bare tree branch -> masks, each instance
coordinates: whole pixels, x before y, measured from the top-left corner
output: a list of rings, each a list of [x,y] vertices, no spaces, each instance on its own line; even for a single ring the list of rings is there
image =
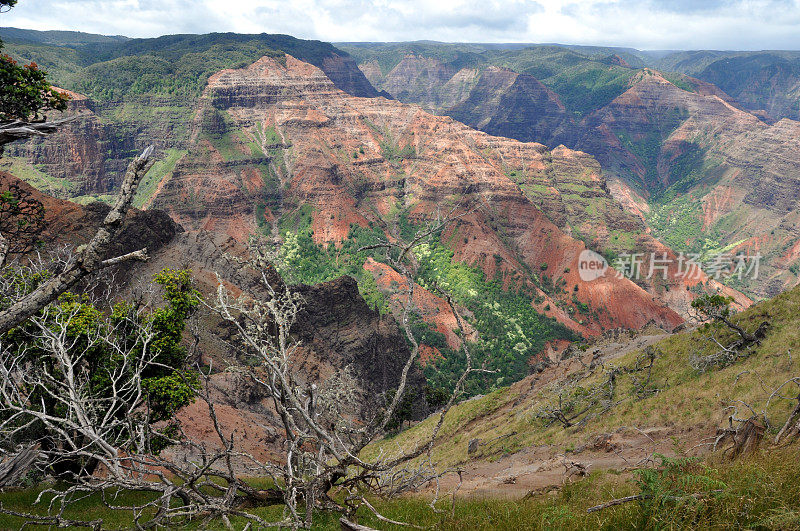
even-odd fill
[[[15,141],[25,139],[36,136],[46,136],[55,132],[64,125],[75,120],[75,116],[61,120],[46,122],[27,122],[16,120],[8,122],[0,123],[0,155],[4,145]]]
[[[109,212],[93,238],[79,253],[74,263],[67,269],[42,284],[25,297],[0,312],[0,334],[4,333],[24,321],[65,292],[81,280],[105,267],[130,259],[146,259],[146,249],[110,260],[103,260],[111,242],[121,229],[140,181],[152,165],[153,146],[150,146],[130,164],[113,208]]]

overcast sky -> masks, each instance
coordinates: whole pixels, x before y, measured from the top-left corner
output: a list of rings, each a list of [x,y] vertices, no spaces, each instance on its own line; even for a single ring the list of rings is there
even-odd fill
[[[0,15],[0,25],[44,30],[49,29],[76,30],[95,33],[148,37],[177,33],[199,33],[230,31],[245,33],[281,33],[327,41],[404,41],[425,39],[452,42],[549,42],[625,46],[648,49],[800,49],[800,0],[438,0],[50,0],[20,0],[16,8]]]

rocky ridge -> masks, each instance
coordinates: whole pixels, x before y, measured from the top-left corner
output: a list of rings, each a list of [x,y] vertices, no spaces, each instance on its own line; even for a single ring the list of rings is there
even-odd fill
[[[169,179],[161,184],[152,204],[165,209],[185,226],[224,231],[240,240],[258,229],[275,231],[276,222],[310,206],[309,221],[317,243],[338,245],[347,238],[351,225],[380,226],[392,238],[392,213],[406,208],[411,219],[422,220],[434,214],[440,206],[460,200],[468,211],[446,235],[457,260],[480,267],[488,278],[499,278],[507,286],[527,286],[542,295],[541,308],[550,307],[548,314],[589,335],[609,326],[640,327],[652,319],[671,329],[682,319],[652,295],[632,282],[612,274],[591,283],[579,278],[577,259],[585,244],[567,235],[546,216],[507,173],[519,169],[533,185],[550,171],[560,178],[564,167],[579,165],[584,155],[564,149],[549,152],[542,144],[527,144],[483,134],[448,118],[431,116],[418,108],[379,98],[356,98],[339,91],[319,69],[288,56],[285,65],[267,56],[245,69],[223,71],[211,77],[196,115],[192,146]],[[542,292],[532,271],[544,268],[546,263],[548,275],[575,290],[560,297]],[[684,312],[692,294],[683,285],[664,298]],[[599,310],[596,316],[571,317],[572,294],[576,300]],[[598,175],[593,176],[595,191],[586,191],[611,200]],[[667,282],[681,283],[673,269]],[[670,252],[652,240],[646,244]],[[626,221],[636,225],[636,219],[628,215]],[[537,200],[544,209],[547,201]]]
[[[628,211],[640,217],[659,239],[673,249],[707,255],[724,252],[764,255],[763,268],[758,278],[730,280],[730,285],[758,297],[771,296],[799,281],[796,251],[800,234],[792,213],[796,210],[797,148],[797,121],[771,119],[766,112],[747,111],[770,78],[790,82],[789,58],[768,60],[758,54],[708,58],[709,66],[676,65],[674,69],[697,72],[706,81],[679,74],[664,74],[650,68],[631,69],[629,81],[611,99],[579,119],[565,112],[559,97],[532,77],[488,64],[512,59],[486,55],[481,66],[459,70],[437,58],[447,50],[443,48],[409,55],[393,68],[382,73],[375,60],[365,60],[359,66],[376,86],[383,87],[403,102],[417,103],[437,114],[446,114],[486,132],[526,141],[538,141],[555,148],[560,143],[596,156],[613,197]],[[736,90],[743,98],[741,103],[710,82],[717,80],[727,86],[740,81],[728,66],[735,63],[757,71],[750,98],[738,84]],[[472,71],[471,82],[453,99],[450,82],[468,70]],[[630,68],[612,56],[607,57],[610,68]],[[570,92],[572,85],[561,83],[559,90]],[[580,86],[581,78],[576,74],[573,85]],[[544,66],[534,66],[537,70],[548,71]],[[792,87],[783,91],[791,96]]]

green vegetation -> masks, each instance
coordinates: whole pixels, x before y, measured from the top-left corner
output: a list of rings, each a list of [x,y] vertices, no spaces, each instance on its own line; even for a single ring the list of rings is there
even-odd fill
[[[543,350],[546,342],[556,338],[576,340],[575,334],[553,319],[540,314],[532,307],[532,297],[524,293],[504,290],[499,280],[488,281],[480,269],[454,261],[453,252],[442,244],[432,243],[420,245],[415,252],[420,264],[416,281],[424,287],[435,284],[450,294],[457,303],[467,308],[474,316],[468,321],[478,331],[479,339],[470,346],[476,366],[484,366],[494,372],[477,376],[467,383],[467,394],[472,395],[486,392],[518,380],[530,372],[529,360]],[[426,366],[425,373],[432,385],[437,388],[452,389],[466,362],[463,352],[449,352],[444,358]]]
[[[800,304],[800,288],[796,288],[771,300],[762,302],[732,317],[732,321],[751,333],[765,320],[772,324],[760,344],[753,346],[748,356],[722,368],[703,371],[693,369],[691,358],[710,356],[718,352],[719,347],[707,339],[708,330],[697,330],[671,335],[653,345],[654,358],[648,387],[642,385],[641,373],[628,371],[642,365],[644,350],[635,350],[605,362],[607,370],[616,369],[614,407],[606,411],[604,405],[589,398],[594,390],[603,389],[609,378],[608,371],[598,368],[587,372],[584,379],[571,386],[562,381],[536,387],[531,392],[529,384],[503,388],[484,397],[472,399],[456,406],[442,428],[441,439],[432,453],[442,466],[452,466],[469,461],[465,441],[476,438],[486,441],[499,441],[482,447],[482,457],[488,459],[536,445],[546,444],[557,448],[593,440],[598,434],[614,432],[622,426],[653,427],[682,425],[712,432],[719,426],[726,425],[730,412],[725,406],[747,403],[757,412],[765,408],[772,390],[798,373],[800,360],[788,354],[800,346],[800,327],[796,326]],[[432,417],[391,439],[368,449],[371,453],[388,444],[410,447],[425,437],[436,419]],[[565,407],[571,403],[586,416],[584,423],[566,428],[541,416],[560,403]],[[792,400],[773,400],[767,409],[767,438],[775,435],[794,405]],[[711,325],[718,341],[724,345],[730,344],[738,337],[735,332],[718,323]],[[739,415],[745,418],[751,414],[744,408]]]
[[[430,510],[428,499],[422,495],[391,500],[371,499],[371,503],[388,518],[446,531],[472,530],[489,531],[501,529],[557,530],[592,529],[797,529],[800,525],[800,512],[796,504],[800,496],[800,462],[796,458],[799,449],[795,446],[775,451],[762,451],[734,462],[707,465],[687,459],[668,460],[648,474],[653,478],[606,472],[593,472],[587,477],[567,484],[551,493],[534,494],[521,500],[497,498],[468,498],[457,496],[453,514],[448,499],[443,500],[438,507],[442,512],[438,514]],[[111,528],[126,528],[132,526],[132,515],[106,509],[97,494],[72,502],[63,515],[68,518],[92,519],[101,518]],[[41,487],[7,492],[0,495],[4,507],[13,510],[44,510],[48,500],[47,496],[38,504],[34,504]],[[589,508],[623,496],[657,494],[654,498],[624,504],[587,514]],[[337,515],[317,512],[312,529],[333,531],[341,528]],[[358,523],[375,528],[396,531],[409,528],[390,525],[378,520],[369,512],[359,513]],[[119,493],[118,504],[139,504],[151,499],[149,493]],[[249,510],[273,521],[280,516],[283,507],[274,506]],[[23,522],[15,517],[4,515],[0,517],[0,528],[18,529]],[[183,529],[200,529],[202,520],[187,523]],[[231,517],[233,527],[241,531],[246,523]],[[702,496],[687,498],[683,493],[706,493]],[[211,522],[210,528],[223,528],[222,522]],[[722,493],[713,492],[723,486]]]
[[[205,109],[202,116],[203,124],[202,138],[209,141],[217,152],[222,156],[225,161],[236,161],[254,158],[264,158],[264,153],[259,142],[248,133],[237,128],[226,111],[211,107]]]
[[[415,148],[412,144],[407,144],[402,147],[399,147],[398,143],[388,135],[386,135],[386,140],[381,141],[380,144],[382,154],[386,160],[393,164],[398,164],[401,160],[414,158],[418,155]]]
[[[150,39],[111,40],[58,46],[44,42],[38,43],[25,39],[23,35],[10,35],[9,50],[25,60],[40,60],[49,70],[53,80],[60,86],[82,93],[100,101],[115,101],[138,96],[170,96],[182,98],[196,98],[205,87],[208,77],[219,70],[245,66],[266,55],[281,59],[287,53],[321,67],[323,59],[336,50],[332,45],[315,41],[306,41],[283,35],[249,35],[225,33],[214,33],[203,35],[173,35]]]
[[[554,320],[538,313],[532,306],[532,297],[527,293],[504,290],[499,280],[487,280],[481,270],[455,261],[451,250],[437,240],[435,234],[431,242],[422,244],[414,250],[419,266],[415,279],[421,286],[430,288],[434,283],[451,294],[455,301],[470,311],[469,323],[478,332],[479,340],[470,346],[477,364],[485,364],[493,373],[475,376],[467,385],[468,395],[478,394],[518,380],[530,372],[529,359],[543,350],[545,342],[558,338],[575,340],[575,334]],[[348,237],[338,249],[332,245],[326,248],[314,243],[311,228],[311,206],[305,206],[284,216],[279,223],[284,240],[280,253],[282,272],[294,281],[311,284],[330,280],[346,274],[357,279],[361,293],[370,306],[385,314],[389,309],[388,299],[379,290],[373,275],[362,268],[365,260],[370,257],[378,261],[386,261],[380,251],[357,251],[362,247],[382,241],[385,234],[376,227],[351,226]],[[417,340],[440,350],[445,358],[426,365],[425,374],[434,389],[452,389],[466,362],[463,352],[455,352],[449,347],[442,334],[431,329],[429,325],[416,316],[411,325]],[[400,222],[404,237],[409,241],[416,230],[401,214]]]
[[[437,43],[415,42],[402,43],[336,44],[339,48],[349,53],[359,63],[367,61],[375,61],[378,65],[382,75],[386,75],[400,63],[406,55],[412,54],[424,57],[434,57],[448,67],[458,70],[462,68],[475,68],[481,66],[484,61],[479,52],[483,51],[481,45],[449,43],[445,45]]]
[[[630,80],[638,70],[622,66],[608,64],[606,55],[589,54],[565,47],[544,45],[528,47],[520,50],[508,50],[489,52],[485,56],[490,63],[510,68],[515,71],[532,75],[556,93],[569,111],[580,118],[607,104],[628,89]]]
[[[133,206],[137,208],[142,208],[149,200],[155,192],[158,186],[172,171],[177,163],[187,152],[186,150],[170,149],[166,149],[163,158],[155,163],[142,180],[137,190],[133,200]]]
[[[77,189],[77,184],[66,179],[52,177],[37,167],[28,163],[25,159],[18,157],[12,157],[4,156],[0,161],[0,169],[10,173],[34,187],[54,197],[66,197],[74,194]]]
[[[332,246],[326,248],[314,242],[311,227],[312,208],[307,204],[294,212],[284,216],[280,221],[279,226],[284,242],[279,252],[278,268],[284,276],[294,282],[312,284],[329,281],[344,275],[349,275],[357,280],[360,293],[370,307],[383,314],[389,311],[388,301],[378,289],[377,283],[371,273],[364,270],[363,264],[373,253],[363,251],[359,252],[360,247],[376,243],[382,239],[383,234],[374,227],[365,228],[355,225],[351,226],[348,237],[339,249]]]
[[[63,34],[17,30],[2,30],[7,39],[6,51],[19,61],[39,63],[48,70],[48,78],[57,86],[83,94],[95,101],[92,109],[104,127],[105,141],[101,145],[110,159],[127,158],[134,155],[130,147],[132,141],[142,142],[166,135],[169,162],[187,138],[193,112],[210,75],[223,69],[243,67],[266,55],[284,63],[286,53],[322,68],[325,58],[341,51],[326,43],[298,39],[284,35],[244,35],[238,34],[174,35],[151,39],[107,38],[82,34]],[[222,131],[212,142],[228,160],[263,156],[259,143],[236,132]],[[149,196],[146,189],[137,196],[137,205],[144,204]],[[61,103],[51,99],[41,110],[51,107],[62,108]],[[24,73],[29,77],[41,74],[41,70],[26,68]],[[17,85],[8,80],[2,87],[9,90]],[[106,198],[98,197],[83,197],[82,202]],[[70,191],[62,194],[73,197],[77,191]],[[169,172],[168,164],[161,169],[165,174]],[[243,143],[245,151],[238,149]]]
[[[683,74],[665,72],[667,73],[662,73],[663,77],[671,83],[679,88],[688,92],[695,92],[695,87],[687,79]]]
[[[29,121],[40,118],[42,113],[51,110],[65,110],[68,100],[66,96],[52,88],[46,77],[47,73],[40,69],[34,61],[22,66],[8,54],[0,53],[0,121],[20,120]],[[0,51],[4,44],[0,40]]]
[[[484,68],[490,65],[506,67],[518,72],[534,76],[557,94],[568,110],[575,116],[580,118],[605,105],[628,89],[631,78],[638,70],[609,62],[609,54],[620,53],[633,65],[642,65],[641,59],[618,49],[545,45],[503,47],[475,44],[403,43],[371,44],[342,44],[338,46],[353,56],[359,64],[372,61],[377,63],[383,76],[389,73],[408,54],[437,59],[447,68],[457,71],[463,68]]]
[[[81,377],[86,379],[86,401],[102,404],[128,383],[117,376],[130,371],[130,365],[140,360],[151,360],[142,373],[142,386],[146,393],[148,419],[153,422],[165,422],[160,430],[175,430],[174,415],[182,407],[194,401],[199,385],[197,374],[188,367],[187,350],[181,343],[186,321],[199,305],[199,294],[191,285],[191,271],[166,269],[154,276],[154,282],[163,288],[164,305],[147,311],[137,303],[117,302],[108,314],[93,304],[88,297],[65,292],[55,303],[39,314],[40,323],[55,336],[64,335],[64,356],[82,367]],[[32,405],[41,404],[42,411],[55,411],[60,407],[55,390],[47,391],[58,380],[48,376],[64,369],[49,353],[52,348],[50,338],[40,332],[39,326],[28,321],[9,331],[4,338],[5,348],[26,360],[25,367],[36,383],[29,391],[40,398],[30,401]],[[45,451],[48,444],[66,444],[60,431],[49,427],[40,421],[20,415],[21,440],[41,440]],[[51,274],[11,268],[3,272],[7,281],[12,281],[29,293],[48,278]],[[77,455],[56,463],[52,472],[57,477],[65,473],[82,471],[91,474],[99,463]],[[164,444],[161,440],[153,450],[160,451]],[[138,334],[141,329],[149,329],[148,334]],[[129,399],[140,400],[134,393]],[[123,414],[126,409],[119,409],[116,413]]]
[[[703,233],[702,208],[700,202],[690,194],[675,197],[672,201],[660,205],[654,206],[647,217],[648,224],[653,228],[655,236],[672,248],[678,251],[687,251],[695,249]]]

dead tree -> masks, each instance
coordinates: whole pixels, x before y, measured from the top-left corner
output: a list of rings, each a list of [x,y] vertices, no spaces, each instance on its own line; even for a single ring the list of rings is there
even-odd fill
[[[15,485],[27,474],[39,458],[40,443],[33,443],[25,447],[18,452],[6,458],[0,465],[0,488]]]
[[[9,143],[34,137],[43,137],[55,133],[61,127],[66,124],[75,120],[75,117],[54,121],[30,122],[15,120],[0,123],[0,155],[2,155],[4,146]]]
[[[153,147],[150,146],[130,164],[115,202],[94,236],[79,252],[70,266],[42,283],[31,292],[25,294],[0,311],[0,335],[18,325],[52,302],[80,281],[107,267],[131,260],[147,260],[147,249],[142,249],[123,255],[107,259],[105,257],[111,243],[122,228],[137,188],[142,178],[153,164]],[[0,233],[0,264],[4,264],[10,248],[9,240]]]
[[[467,377],[475,371],[468,346],[462,345],[467,361],[453,392],[428,436],[411,449],[400,449],[392,453],[383,450],[372,460],[361,459],[362,450],[385,433],[406,392],[409,373],[419,353],[419,346],[411,330],[410,315],[414,307],[414,248],[457,218],[452,210],[447,216],[434,220],[416,234],[410,242],[382,242],[360,250],[387,250],[387,260],[406,280],[404,303],[400,323],[411,346],[410,353],[399,376],[399,384],[390,400],[360,426],[347,420],[346,404],[335,407],[328,401],[328,411],[321,411],[321,396],[338,390],[299,381],[294,364],[299,344],[292,338],[292,326],[303,303],[302,298],[270,274],[274,257],[263,248],[251,247],[250,260],[243,264],[259,274],[260,285],[269,295],[262,300],[244,297],[233,301],[220,281],[214,310],[237,329],[239,343],[245,351],[260,358],[260,373],[252,377],[262,385],[280,419],[284,444],[284,459],[281,464],[262,465],[280,488],[287,516],[293,527],[310,527],[315,510],[329,510],[341,513],[344,527],[356,528],[352,521],[360,507],[365,507],[381,521],[395,523],[382,516],[366,499],[366,493],[393,496],[437,481],[444,471],[437,470],[431,458],[431,451],[447,414],[461,395]],[[448,299],[463,332],[464,323],[452,300]],[[334,491],[343,496],[339,502],[333,495]]]
[[[738,324],[732,319],[734,312],[729,305],[733,302],[733,297],[728,297],[718,294],[711,295],[706,294],[692,301],[692,307],[696,311],[698,320],[707,323],[700,329],[710,333],[705,337],[709,341],[714,343],[719,350],[713,354],[704,356],[693,354],[690,359],[691,366],[698,371],[704,372],[715,367],[724,367],[749,356],[752,347],[760,345],[770,327],[769,322],[765,321],[759,324],[753,332],[749,332],[742,326]],[[720,325],[726,330],[735,333],[734,340],[721,339],[717,337],[716,332]]]
[[[785,382],[774,390],[770,396],[765,407],[765,413],[771,402],[774,398],[778,398],[791,401],[796,401],[796,404],[788,416],[786,421],[775,437],[775,444],[779,443],[789,436],[800,437],[800,389],[797,395],[793,396],[783,396],[782,392],[784,388],[792,384],[800,388],[800,377],[793,377]]]
[[[761,409],[757,410],[758,405],[748,403],[738,399],[730,402],[724,410],[731,412],[727,415],[727,425],[718,429],[714,437],[709,438],[698,446],[709,445],[715,450],[721,449],[723,454],[732,459],[755,450],[759,445],[769,430],[778,430],[773,444],[779,444],[792,436],[800,436],[800,394],[786,394],[786,389],[791,387],[800,388],[800,377],[792,377],[770,391],[761,377],[754,371],[744,371],[735,377],[737,381],[746,374],[757,378],[762,390],[769,395],[763,400]],[[796,402],[779,431],[770,417],[773,404],[778,401]],[[743,416],[739,411],[747,411]]]
[[[293,337],[292,326],[303,303],[302,298],[271,274],[270,255],[256,245],[241,266],[253,270],[267,296],[232,298],[220,282],[215,303],[207,305],[238,330],[236,345],[261,361],[249,374],[263,388],[280,420],[284,452],[279,462],[262,461],[237,447],[234,435],[221,427],[212,398],[209,377],[205,377],[198,398],[207,406],[216,444],[193,440],[178,427],[178,433],[165,432],[149,421],[149,410],[141,375],[153,360],[147,349],[150,332],[145,328],[135,329],[144,351],[135,358],[124,356],[124,345],[115,343],[117,336],[98,328],[96,340],[110,343],[125,359],[124,368],[110,376],[115,392],[101,401],[91,396],[90,384],[82,374],[81,349],[65,348],[69,337],[38,314],[28,321],[48,344],[55,369],[31,371],[17,351],[0,349],[0,398],[3,411],[0,431],[9,441],[33,422],[44,423],[61,438],[45,457],[51,462],[76,457],[100,463],[94,474],[76,474],[68,484],[56,484],[43,490],[38,501],[49,499],[46,517],[0,508],[0,512],[25,517],[30,524],[102,527],[101,521],[77,523],[64,515],[71,501],[96,492],[108,508],[132,512],[136,528],[177,525],[199,519],[203,525],[219,522],[229,527],[232,516],[248,520],[252,527],[311,528],[315,512],[322,510],[340,512],[343,527],[364,529],[353,521],[362,507],[384,523],[403,524],[386,518],[367,500],[367,495],[393,496],[437,481],[446,471],[437,469],[430,454],[447,414],[461,394],[466,378],[474,371],[468,346],[463,346],[468,364],[430,433],[412,448],[380,450],[374,458],[364,459],[362,449],[383,435],[405,392],[409,372],[419,352],[407,318],[413,303],[413,282],[409,282],[402,326],[413,345],[392,400],[360,424],[349,420],[347,404],[353,384],[346,371],[325,382],[303,382],[295,363],[299,345]],[[394,250],[394,264],[408,277],[413,247],[447,222],[442,220],[425,229],[409,244],[386,243],[384,248]],[[50,402],[65,406],[53,409],[39,406],[29,389],[45,380]],[[126,504],[113,494],[121,491],[152,492],[151,500],[137,505]],[[249,507],[282,504],[285,511],[276,521],[267,521]],[[259,476],[271,480],[272,488],[254,488],[246,479]],[[156,451],[155,441],[171,445],[169,455]],[[58,322],[69,325],[68,315]],[[459,326],[463,323],[454,305]]]

